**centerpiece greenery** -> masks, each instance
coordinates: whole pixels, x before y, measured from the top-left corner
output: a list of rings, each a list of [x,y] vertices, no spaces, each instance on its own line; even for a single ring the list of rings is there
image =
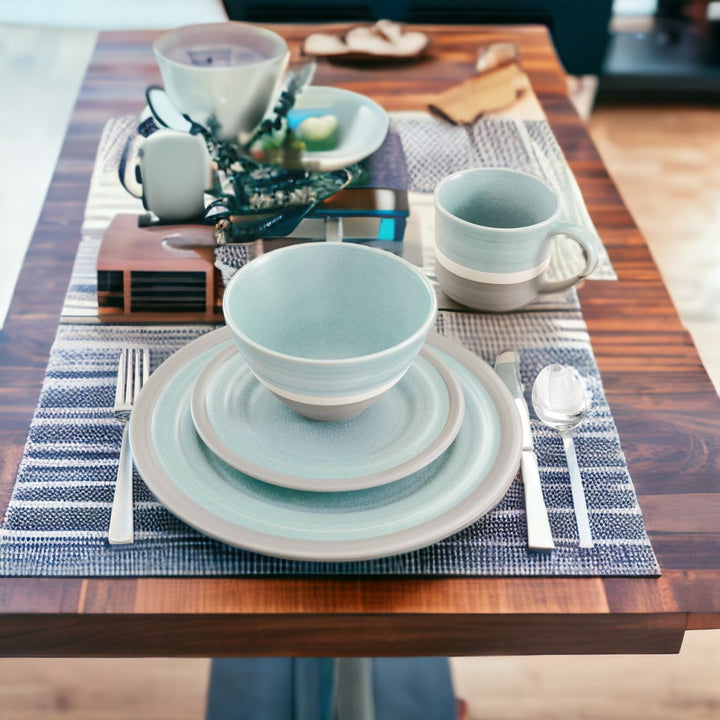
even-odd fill
[[[206,206],[205,220],[215,225],[217,243],[246,242],[270,235],[282,236],[292,232],[301,220],[323,201],[350,184],[358,182],[364,174],[359,164],[338,170],[317,173],[302,166],[302,156],[305,146],[289,126],[288,115],[305,84],[294,73],[289,78],[274,107],[272,115],[263,120],[249,140],[243,143],[218,139],[217,124],[212,116],[205,127],[185,116],[191,125],[190,132],[204,136],[214,167],[214,183],[209,192],[215,199]]]

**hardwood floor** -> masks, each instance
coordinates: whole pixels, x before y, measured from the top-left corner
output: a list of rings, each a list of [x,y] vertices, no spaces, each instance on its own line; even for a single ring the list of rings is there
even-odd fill
[[[682,653],[671,656],[611,656],[482,658],[454,660],[452,664],[456,693],[469,703],[469,720],[611,720],[716,720],[720,715],[720,631],[704,631],[687,634]]]
[[[589,130],[610,172],[644,236],[660,269],[681,318],[693,337],[701,358],[718,391],[720,390],[720,246],[720,107],[716,104],[705,106],[650,106],[628,107],[600,106],[595,108],[588,123]]]
[[[720,389],[720,218],[720,109],[709,107],[597,107],[587,124],[626,202],[647,239],[666,280],[679,311],[694,338],[716,387]],[[720,631],[690,632],[679,657],[598,657],[472,658],[454,659],[452,665],[458,693],[469,701],[470,718],[500,720],[558,720],[647,718],[651,720],[709,720],[720,716]],[[145,659],[141,660],[49,660],[0,659],[0,720],[125,720],[200,720],[203,716],[209,664],[208,660]]]
[[[209,668],[209,660],[159,659],[104,659],[100,660],[74,659],[2,659],[0,663],[0,720],[180,720],[200,720],[204,717]]]

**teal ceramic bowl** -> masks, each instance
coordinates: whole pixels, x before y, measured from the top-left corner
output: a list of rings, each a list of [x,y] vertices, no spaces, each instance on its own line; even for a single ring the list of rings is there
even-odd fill
[[[291,407],[307,417],[322,420],[343,420],[358,414],[398,382],[415,359],[434,324],[437,308],[435,293],[424,275],[411,264],[389,252],[356,244],[318,242],[290,246],[261,255],[237,271],[228,284],[223,297],[223,312],[237,349],[260,382]]]

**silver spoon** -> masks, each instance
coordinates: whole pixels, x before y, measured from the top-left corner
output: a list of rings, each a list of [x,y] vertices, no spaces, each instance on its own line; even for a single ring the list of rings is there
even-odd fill
[[[552,364],[541,370],[534,383],[532,391],[532,404],[539,419],[546,425],[559,431],[562,437],[569,470],[574,505],[580,540],[580,547],[591,548],[593,544],[584,492],[574,445],[570,431],[584,419],[587,409],[587,397],[584,387],[573,369],[559,364]]]

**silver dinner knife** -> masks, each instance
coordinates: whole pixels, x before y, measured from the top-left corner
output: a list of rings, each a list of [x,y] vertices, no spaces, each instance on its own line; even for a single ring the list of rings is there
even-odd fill
[[[528,406],[523,393],[523,387],[520,379],[518,354],[512,350],[504,350],[497,357],[495,363],[495,371],[510,391],[521,419],[522,435],[521,471],[524,488],[528,535],[528,545],[531,550],[549,551],[555,548],[549,523],[547,511],[543,497],[536,455],[534,451]]]

